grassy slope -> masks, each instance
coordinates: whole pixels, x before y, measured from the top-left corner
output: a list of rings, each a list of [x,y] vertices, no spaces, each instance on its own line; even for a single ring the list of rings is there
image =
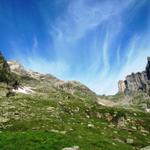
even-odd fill
[[[62,148],[77,145],[83,150],[131,150],[140,148],[150,144],[150,114],[121,108],[109,108],[98,105],[95,101],[96,96],[85,88],[78,86],[72,88],[76,90],[73,95],[62,89],[72,85],[68,84],[61,88],[53,86],[53,80],[38,80],[25,76],[26,77],[20,76],[20,81],[23,85],[35,87],[37,93],[34,95],[28,95],[18,94],[9,98],[3,97],[0,98],[0,150],[61,150]],[[110,98],[116,101],[123,96],[121,95],[117,95]],[[124,120],[125,125],[121,126],[118,125],[122,117]],[[129,144],[125,141],[128,139],[132,139],[133,143]]]
[[[50,150],[60,150],[65,147],[76,145],[80,146],[81,150],[131,150],[145,146],[150,144],[150,135],[148,131],[150,131],[150,115],[142,112],[136,112],[119,108],[108,108],[100,106],[93,102],[87,97],[81,99],[77,97],[63,91],[58,91],[56,92],[52,92],[46,95],[37,95],[33,96],[21,95],[17,95],[8,99],[0,99],[0,130],[2,131],[0,134],[0,149],[9,150],[36,150],[41,149]],[[113,121],[107,121],[110,119],[107,119],[109,115],[114,116],[118,116],[115,118],[120,118],[125,116],[128,120],[126,127],[118,127],[117,122]],[[134,144],[128,144],[125,142],[127,138],[134,139]],[[145,132],[141,131],[141,128],[145,130]],[[131,129],[135,127],[138,129]]]

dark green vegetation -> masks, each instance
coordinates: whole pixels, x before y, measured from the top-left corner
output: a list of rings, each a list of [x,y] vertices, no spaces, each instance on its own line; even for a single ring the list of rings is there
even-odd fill
[[[31,87],[34,92],[29,94],[15,94],[9,97],[3,96],[0,97],[0,150],[60,150],[66,147],[79,146],[81,150],[137,150],[150,144],[150,114],[133,107],[129,109],[121,107],[122,105],[114,107],[105,107],[97,104],[97,98],[108,99],[119,103],[124,96],[123,94],[118,94],[114,96],[99,96],[99,97],[85,86],[75,81],[69,82],[63,82],[50,75],[41,75],[37,78],[33,78],[24,71],[23,74],[16,74],[11,72],[8,65],[8,73],[11,77],[13,74],[20,79],[19,84],[22,86],[26,86]],[[7,75],[1,82],[2,87],[1,91],[7,90]],[[142,100],[142,97],[138,98]]]
[[[17,75],[11,72],[11,71],[8,64],[7,63],[7,62],[1,53],[0,54],[0,82],[6,83],[7,85],[11,86],[15,86],[16,84],[16,86],[19,84],[18,81],[19,83]]]
[[[0,96],[7,96],[12,95],[11,89],[12,90],[13,88],[17,88],[19,85],[19,76],[18,76],[14,73],[12,73],[8,64],[7,63],[7,62],[1,53],[0,51]]]

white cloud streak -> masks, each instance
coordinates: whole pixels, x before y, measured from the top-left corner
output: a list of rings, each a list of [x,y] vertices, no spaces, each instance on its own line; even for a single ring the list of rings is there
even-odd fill
[[[103,94],[103,93],[110,94],[117,92],[117,81],[124,78],[127,74],[132,72],[144,69],[146,58],[146,56],[150,55],[150,51],[147,51],[150,47],[149,45],[145,46],[146,40],[148,43],[148,33],[141,38],[138,34],[133,36],[130,42],[126,47],[126,52],[124,55],[124,59],[122,60],[122,56],[121,43],[117,43],[116,57],[113,60],[117,62],[117,66],[121,66],[121,70],[117,70],[111,68],[110,59],[110,55],[111,49],[113,42],[117,40],[118,36],[123,33],[122,31],[125,25],[123,20],[128,10],[139,9],[143,2],[138,2],[138,4],[135,8],[134,5],[137,0],[105,0],[97,1],[93,2],[93,0],[76,0],[74,1],[68,1],[68,6],[64,15],[58,16],[54,22],[50,24],[47,22],[50,27],[48,30],[49,34],[53,41],[53,47],[56,54],[56,58],[53,62],[44,58],[40,58],[36,53],[36,49],[38,49],[38,41],[36,37],[33,38],[33,42],[32,53],[30,57],[24,60],[24,64],[30,68],[34,70],[46,73],[51,73],[59,77],[67,79],[74,79],[79,80],[87,85],[96,92]],[[87,45],[89,45],[89,54],[94,56],[90,56],[86,59],[91,59],[85,68],[89,67],[85,71],[83,67],[82,68],[83,61],[77,62],[77,66],[73,66],[78,70],[74,75],[70,76],[72,69],[71,67],[73,58],[76,53],[75,45],[83,46],[79,43],[92,32],[96,32],[99,27],[104,30],[100,35],[92,37]],[[130,19],[134,16],[133,10]],[[43,14],[46,19],[49,20],[46,15]],[[111,74],[108,72],[114,70]],[[103,66],[99,69],[100,64]],[[126,63],[121,61],[126,60]]]
[[[66,59],[69,57],[73,57],[74,53],[72,49],[73,45],[78,45],[78,42],[87,35],[90,31],[94,30],[99,26],[104,25],[106,29],[106,34],[104,37],[105,39],[102,48],[99,48],[99,55],[103,55],[103,61],[104,67],[106,71],[103,71],[107,73],[107,70],[109,70],[109,47],[111,43],[111,39],[113,39],[118,34],[121,29],[122,23],[121,16],[124,11],[131,5],[135,2],[134,0],[122,1],[116,0],[112,2],[109,0],[99,2],[94,4],[92,1],[88,0],[77,0],[75,1],[71,1],[69,4],[67,12],[62,19],[62,16],[58,17],[56,22],[52,25],[51,26],[50,34],[53,38],[55,51],[57,55],[58,58],[62,58]],[[90,64],[89,69],[94,64]],[[94,49],[90,51],[95,51],[95,49]],[[99,42],[101,41],[96,41]]]
[[[118,86],[117,84],[119,80],[125,80],[125,77],[133,72],[137,72],[144,71],[146,66],[147,60],[147,56],[150,56],[150,47],[149,45],[145,46],[146,45],[142,43],[144,43],[143,40],[150,41],[147,39],[142,39],[136,36],[131,40],[131,41],[128,46],[127,49],[129,52],[127,56],[127,60],[125,64],[123,64],[122,68],[121,66],[121,70],[117,70],[113,72],[113,73],[106,76],[102,78],[97,77],[94,82],[89,82],[89,87],[92,87],[93,90],[100,94],[113,94],[117,92],[118,90]]]

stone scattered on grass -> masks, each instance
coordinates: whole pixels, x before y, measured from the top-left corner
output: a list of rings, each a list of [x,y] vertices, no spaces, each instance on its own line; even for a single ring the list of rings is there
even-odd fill
[[[139,150],[150,150],[150,146],[146,146],[148,147],[145,147]]]
[[[66,134],[66,131],[61,131],[53,129],[50,130],[50,131],[55,133]]]
[[[136,130],[138,129],[134,126],[130,127],[135,130]]]
[[[0,123],[4,123],[10,120],[8,118],[0,117]]]
[[[132,139],[128,139],[130,138],[126,139],[126,143],[129,144],[133,144],[134,142],[134,140]]]
[[[89,129],[90,128],[94,128],[94,125],[92,124],[88,124]]]
[[[80,150],[79,146],[72,146],[74,147],[63,148],[62,150]]]
[[[49,112],[53,112],[55,108],[53,107],[47,107],[47,111]]]
[[[113,140],[120,143],[124,143],[124,141],[118,138],[116,138]]]

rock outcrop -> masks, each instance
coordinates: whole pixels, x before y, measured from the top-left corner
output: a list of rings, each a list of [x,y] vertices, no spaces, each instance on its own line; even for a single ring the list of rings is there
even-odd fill
[[[132,73],[132,74],[127,76],[125,80],[126,81],[119,81],[118,84],[119,92],[131,93],[134,92],[138,91],[142,91],[148,94],[149,96],[150,94],[150,57],[148,57],[147,60],[148,61],[145,71],[136,73]]]
[[[123,80],[119,80],[118,85],[119,92],[124,92],[126,88],[125,82]]]

